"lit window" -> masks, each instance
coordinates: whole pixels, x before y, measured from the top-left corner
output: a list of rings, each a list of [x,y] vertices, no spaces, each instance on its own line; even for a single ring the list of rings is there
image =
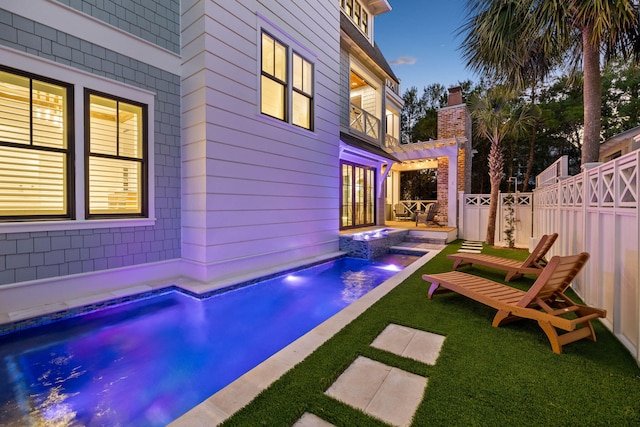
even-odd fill
[[[70,85],[26,74],[19,73],[3,68],[0,72],[0,218],[6,219],[71,218],[73,214],[70,208],[73,182],[70,177],[72,173],[72,155],[70,134],[72,105],[72,89]]]
[[[368,38],[369,19],[369,15],[365,8],[359,1],[355,0],[341,0],[340,3],[341,7],[345,14],[351,18],[357,28],[359,28]]]
[[[346,4],[344,5],[344,9],[347,15],[351,17],[352,15],[353,10],[353,6],[354,0],[346,0]]]
[[[306,129],[312,130],[313,126],[313,64],[269,35],[263,32],[262,36],[261,81],[261,97],[260,104],[262,113],[278,119]],[[291,62],[291,68],[287,65]]]
[[[144,216],[146,208],[144,202],[147,190],[145,181],[147,164],[146,106],[106,95],[93,93],[87,90],[85,94],[85,102],[89,112],[86,116],[87,176],[87,217],[104,216]]]
[[[353,16],[353,19],[356,24],[356,26],[360,27],[361,8],[361,7],[360,3],[356,2],[355,5]]]
[[[313,92],[313,69],[312,64],[300,56],[294,53],[293,56],[293,83],[292,106],[292,124],[309,129],[311,128],[311,115]]]
[[[287,75],[286,71],[287,65],[286,59],[287,55],[287,47],[265,33],[262,33],[262,64],[261,87],[262,92],[261,101],[261,112],[281,120],[286,120],[286,91],[287,83],[286,79]]]
[[[367,34],[368,36],[368,21],[369,19],[368,14],[363,8],[360,24],[360,28],[366,36]]]

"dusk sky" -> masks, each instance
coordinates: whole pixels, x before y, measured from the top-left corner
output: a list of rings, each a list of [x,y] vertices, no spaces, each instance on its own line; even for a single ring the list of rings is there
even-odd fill
[[[466,16],[465,6],[466,0],[422,0],[418,1],[402,0],[390,0],[392,11],[375,17],[374,38],[397,76],[401,81],[401,94],[414,85],[421,91],[423,87],[435,83],[440,83],[446,87],[455,86],[457,82],[469,79],[476,81],[476,76],[465,68],[459,49],[462,38],[456,35]]]

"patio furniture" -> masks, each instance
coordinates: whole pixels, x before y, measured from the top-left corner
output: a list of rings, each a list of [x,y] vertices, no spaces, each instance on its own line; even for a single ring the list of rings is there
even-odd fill
[[[434,224],[439,227],[443,226],[437,222],[435,218],[437,214],[438,210],[438,203],[429,203],[426,207],[424,212],[420,212],[416,214],[416,228],[420,222],[424,223],[427,226],[429,226],[429,223]]]
[[[394,211],[394,217],[396,221],[410,220],[411,218],[412,213],[405,205],[401,203],[397,203],[395,206]]]
[[[456,271],[438,274],[425,274],[421,277],[432,284],[427,294],[430,299],[437,293],[453,291],[498,310],[491,324],[496,327],[515,320],[528,319],[536,320],[550,341],[553,352],[560,354],[564,345],[586,338],[596,342],[595,333],[590,320],[606,317],[606,310],[574,303],[564,292],[589,258],[589,254],[585,252],[572,256],[554,256],[529,290],[525,292],[484,278]],[[566,332],[558,335],[558,329]]]
[[[558,237],[557,232],[550,235],[543,235],[534,249],[525,261],[521,261],[517,260],[484,254],[459,253],[448,255],[447,257],[454,260],[453,271],[462,266],[469,266],[476,264],[501,270],[507,271],[505,279],[507,282],[524,274],[540,275],[546,263],[545,255]]]

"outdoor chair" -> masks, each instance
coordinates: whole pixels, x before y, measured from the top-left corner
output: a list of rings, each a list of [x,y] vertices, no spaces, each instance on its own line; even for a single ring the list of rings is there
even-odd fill
[[[550,235],[543,235],[534,249],[525,261],[521,261],[517,260],[484,254],[462,253],[457,253],[446,256],[455,261],[452,269],[457,271],[458,267],[469,266],[476,264],[505,271],[507,272],[505,279],[507,282],[515,278],[519,278],[524,274],[540,275],[546,263],[545,255],[559,236],[556,232]]]
[[[424,212],[420,212],[416,214],[416,228],[420,222],[424,223],[428,227],[430,223],[439,227],[443,226],[437,222],[435,218],[437,214],[438,210],[438,203],[429,203],[426,207]]]
[[[395,206],[394,211],[394,217],[396,221],[410,220],[411,218],[411,212],[405,205],[401,203],[397,203]]]
[[[421,278],[431,283],[428,295],[429,300],[437,293],[452,291],[498,310],[491,324],[496,327],[515,320],[530,319],[537,321],[549,340],[554,353],[560,354],[564,345],[586,338],[596,342],[595,333],[590,320],[606,317],[606,310],[574,303],[564,292],[589,258],[589,254],[585,252],[572,256],[554,256],[528,291],[524,291],[480,277],[456,271],[438,274],[424,274]],[[558,329],[566,332],[559,335]]]

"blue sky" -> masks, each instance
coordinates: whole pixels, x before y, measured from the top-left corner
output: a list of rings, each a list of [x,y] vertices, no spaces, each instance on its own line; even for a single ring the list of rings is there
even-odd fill
[[[433,83],[439,83],[447,87],[456,85],[458,81],[470,79],[476,81],[476,76],[470,71],[466,69],[458,48],[462,40],[461,36],[456,36],[457,30],[463,23],[466,16],[465,6],[466,0],[389,0],[392,11],[375,17],[374,38],[397,76],[401,81],[401,93],[413,86],[417,87],[421,93],[422,88]]]

